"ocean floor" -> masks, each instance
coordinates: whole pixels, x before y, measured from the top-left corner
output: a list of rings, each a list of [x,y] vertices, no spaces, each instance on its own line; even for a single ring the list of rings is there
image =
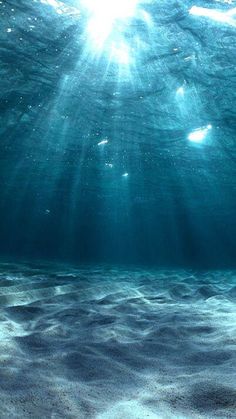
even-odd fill
[[[129,419],[232,418],[236,418],[236,272],[231,271],[203,272],[161,270],[157,271],[116,269],[108,267],[86,267],[78,269],[69,266],[19,265],[0,263],[0,360],[0,418],[64,418]]]

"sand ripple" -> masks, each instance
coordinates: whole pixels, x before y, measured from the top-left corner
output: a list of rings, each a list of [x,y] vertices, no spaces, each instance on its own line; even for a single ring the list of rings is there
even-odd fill
[[[1,418],[96,418],[100,419],[153,418],[235,418],[236,404],[236,331],[235,312],[236,290],[236,272],[230,272],[154,271],[115,269],[107,267],[87,267],[76,269],[71,267],[14,265],[0,264],[1,339],[0,344],[1,369],[0,383]]]

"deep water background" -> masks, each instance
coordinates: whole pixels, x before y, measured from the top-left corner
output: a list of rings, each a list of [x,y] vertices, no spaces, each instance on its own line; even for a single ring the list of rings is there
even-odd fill
[[[117,41],[125,41],[130,46],[131,56],[129,64],[113,60],[109,55],[109,40],[99,57],[91,50],[86,32],[88,13],[78,1],[65,1],[53,7],[48,1],[4,0],[0,4],[1,33],[0,38],[0,136],[0,253],[2,257],[57,260],[90,263],[124,263],[204,268],[235,267],[236,209],[236,165],[235,142],[236,123],[235,98],[235,69],[236,63],[234,14],[231,23],[188,14],[194,3],[190,1],[140,2],[138,16],[129,19]],[[200,145],[187,140],[189,133],[210,124],[212,128]],[[196,6],[219,10],[224,13],[233,8],[232,4],[216,1],[198,1]],[[143,11],[149,14],[151,21],[147,23]],[[97,145],[106,138],[107,144]],[[177,93],[182,86],[184,94]]]

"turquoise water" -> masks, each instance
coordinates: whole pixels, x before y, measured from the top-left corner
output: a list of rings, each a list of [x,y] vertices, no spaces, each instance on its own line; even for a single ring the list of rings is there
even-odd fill
[[[1,23],[1,163],[0,168],[1,190],[0,210],[1,236],[0,250],[3,255],[26,258],[66,260],[87,263],[124,263],[205,268],[235,267],[235,218],[235,152],[234,148],[235,126],[235,18],[233,5],[226,2],[169,2],[127,0],[119,2],[77,0],[64,2],[56,0],[18,1],[11,0],[0,3]]]
[[[235,367],[236,170],[235,137],[236,128],[235,87],[236,52],[235,47],[236,14],[234,0],[201,1],[113,0],[1,0],[0,5],[0,355],[0,384],[1,418],[66,419],[164,419],[235,418],[236,396]]]

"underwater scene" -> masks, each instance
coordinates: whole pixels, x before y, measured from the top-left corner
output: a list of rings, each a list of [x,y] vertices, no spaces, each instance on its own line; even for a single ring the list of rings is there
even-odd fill
[[[43,419],[236,419],[236,51],[236,1],[229,0],[0,0],[0,335],[0,419],[22,418]]]

